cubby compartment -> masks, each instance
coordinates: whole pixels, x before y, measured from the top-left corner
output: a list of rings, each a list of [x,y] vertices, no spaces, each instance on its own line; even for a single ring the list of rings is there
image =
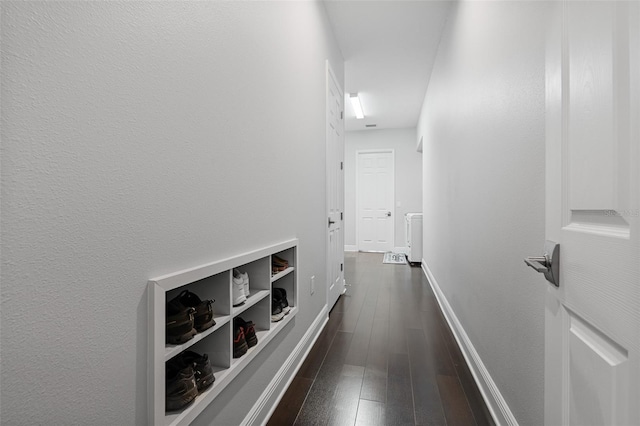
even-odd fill
[[[149,362],[148,366],[149,412],[149,425],[189,425],[268,344],[273,338],[297,313],[297,282],[296,261],[298,240],[289,241],[150,280],[148,285],[149,319]],[[165,413],[166,362],[187,350],[207,355],[214,371],[215,381],[212,386],[200,393],[194,402],[179,411]],[[215,323],[212,327],[196,334],[190,340],[178,345],[166,344],[166,304],[186,290],[195,294],[203,301],[215,300],[212,305]],[[233,319],[237,317],[254,322],[258,343],[239,358],[233,358]],[[276,324],[271,323],[272,291],[273,286],[286,289],[288,302],[292,309],[284,319]],[[233,306],[233,270],[248,274],[250,294],[246,301],[238,306]],[[287,269],[273,276],[271,266],[273,254],[289,262]]]
[[[286,293],[287,299],[288,304],[292,309],[297,306],[295,281],[294,274],[290,273],[281,277],[278,279],[273,281],[272,288],[279,288],[283,289]]]
[[[216,374],[230,367],[231,351],[231,346],[229,342],[229,337],[231,334],[231,322],[227,322],[218,330],[208,338],[200,341],[195,344],[189,349],[200,354],[207,354],[217,379],[218,378]]]
[[[182,420],[192,415],[193,410],[197,410],[201,404],[208,404],[219,391],[222,385],[224,377],[229,374],[231,363],[231,345],[229,339],[231,332],[231,323],[227,321],[206,339],[200,340],[187,349],[202,355],[207,354],[214,374],[215,380],[212,385],[197,396],[194,402],[181,410],[172,412],[165,413],[164,422],[165,425],[178,424],[182,423]]]
[[[246,321],[253,321],[256,327],[256,331],[268,331],[269,329],[271,308],[270,300],[268,297],[264,297],[250,307],[233,316],[236,317],[240,317]]]
[[[269,273],[270,267],[269,258],[265,257],[249,263],[237,266],[235,269],[242,273],[247,273],[249,278],[249,283],[250,293],[253,294],[257,291],[262,290],[269,290]]]
[[[232,359],[232,366],[242,361],[245,357],[249,357],[255,351],[259,351],[264,343],[264,337],[270,332],[270,303],[268,298],[264,298],[250,308],[245,310],[241,314],[234,316],[234,319],[238,317],[247,322],[253,322],[258,340],[257,345],[248,349],[247,353],[241,357]],[[235,330],[233,330],[232,337],[235,337]]]
[[[230,316],[230,285],[229,287],[230,274],[229,270],[224,272],[171,290],[166,293],[166,299],[167,303],[177,297],[185,291],[189,291],[197,295],[202,301],[213,300],[212,307],[215,324],[210,328],[196,334],[191,340],[179,345],[174,345],[169,343],[165,343],[165,361],[180,353],[215,332],[225,324],[229,322]]]
[[[272,262],[274,261],[274,257],[282,259],[288,262],[288,268],[283,271],[271,271],[272,282],[274,278],[276,279],[289,273],[293,271],[295,267],[296,262],[295,255],[295,250],[291,249],[287,249],[279,252],[272,255]]]

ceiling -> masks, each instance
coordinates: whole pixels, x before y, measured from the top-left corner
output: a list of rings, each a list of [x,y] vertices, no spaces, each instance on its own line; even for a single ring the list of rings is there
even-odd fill
[[[345,107],[345,130],[349,131],[366,129],[365,125],[376,124],[376,129],[393,128],[410,128],[416,126],[436,54],[442,30],[452,1],[411,0],[323,0],[336,38],[345,60],[344,94],[359,93],[366,118],[357,120],[349,101]]]

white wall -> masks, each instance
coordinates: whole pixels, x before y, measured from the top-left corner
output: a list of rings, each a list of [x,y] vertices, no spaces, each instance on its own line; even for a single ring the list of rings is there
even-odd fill
[[[393,149],[395,154],[395,193],[394,228],[395,240],[394,247],[405,248],[405,229],[404,216],[407,212],[422,212],[422,174],[421,155],[416,149],[416,131],[414,127],[409,129],[388,129],[353,131],[345,132],[345,246],[351,250],[357,243],[356,238],[357,213],[356,208],[356,154],[358,150],[379,149]]]
[[[539,276],[523,263],[523,258],[541,252],[544,241],[544,41],[546,2],[461,1],[454,9],[445,29],[423,107],[417,137],[424,136],[424,259],[520,425],[543,425],[544,331],[544,289]]]
[[[343,78],[343,63],[320,2],[7,2],[2,3],[2,220],[2,366],[2,424],[99,425],[146,424],[147,279],[259,248],[294,237],[299,237],[299,277],[303,288],[313,274],[318,282],[326,281],[325,224],[325,59],[331,59],[340,82]],[[325,304],[325,292],[300,291],[300,312],[289,331],[280,334],[197,421],[237,426]]]

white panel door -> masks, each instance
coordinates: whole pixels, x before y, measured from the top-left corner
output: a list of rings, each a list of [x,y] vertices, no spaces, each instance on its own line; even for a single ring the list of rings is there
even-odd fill
[[[344,200],[344,173],[343,169],[344,155],[344,110],[343,106],[344,95],[327,61],[327,111],[326,116],[327,126],[326,130],[327,160],[327,247],[328,271],[327,302],[330,310],[344,291],[344,245],[343,222]]]
[[[358,231],[358,251],[364,251],[383,252],[392,251],[394,239],[394,219],[392,215],[394,203],[394,153],[390,150],[374,152],[370,151],[357,151],[357,177]]]
[[[640,15],[638,2],[606,1],[559,1],[555,4],[547,49],[547,127],[546,238],[560,244],[560,280],[558,289],[547,282],[545,325],[545,425],[640,425],[640,154],[640,107]]]

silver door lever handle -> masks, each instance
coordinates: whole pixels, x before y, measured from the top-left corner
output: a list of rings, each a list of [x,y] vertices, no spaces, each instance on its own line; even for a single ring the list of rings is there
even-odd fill
[[[551,241],[546,241],[544,247],[543,256],[525,257],[524,262],[538,272],[543,273],[546,279],[557,287],[559,286],[559,264],[560,260],[559,245]]]
[[[536,270],[537,272],[544,273],[548,272],[549,260],[546,256],[541,256],[539,257],[528,257],[524,259],[525,263],[529,266]]]

